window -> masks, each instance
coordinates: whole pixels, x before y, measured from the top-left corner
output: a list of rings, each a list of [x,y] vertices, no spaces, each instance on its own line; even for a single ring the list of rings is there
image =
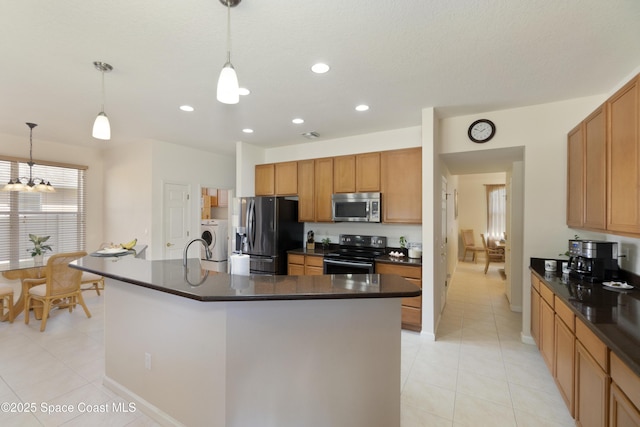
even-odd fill
[[[31,260],[30,249],[32,245],[27,235],[51,236],[47,242],[52,248],[52,253],[70,252],[84,250],[86,233],[85,184],[85,167],[68,165],[63,166],[36,164],[33,168],[33,177],[43,177],[50,181],[57,192],[51,193],[25,192],[10,192],[0,191],[0,266],[17,266],[21,260]],[[0,185],[7,183],[12,176],[29,176],[29,168],[25,161],[0,159]]]
[[[506,188],[504,184],[499,184],[495,185],[486,185],[487,199],[487,238],[491,240],[496,240],[503,239],[506,231]]]

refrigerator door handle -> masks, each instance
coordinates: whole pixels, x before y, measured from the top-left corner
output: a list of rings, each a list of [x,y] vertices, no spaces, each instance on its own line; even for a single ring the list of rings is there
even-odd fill
[[[255,200],[251,199],[248,211],[248,219],[247,223],[248,229],[247,235],[248,233],[249,246],[252,251],[255,244],[255,235],[256,231],[255,228],[256,224],[255,205]]]

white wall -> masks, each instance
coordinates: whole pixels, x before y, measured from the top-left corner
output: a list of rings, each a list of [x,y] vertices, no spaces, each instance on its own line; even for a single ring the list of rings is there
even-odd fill
[[[38,128],[34,128],[33,137],[33,157],[36,164],[40,158],[46,161],[88,166],[86,173],[86,185],[87,195],[86,206],[87,210],[86,223],[87,240],[86,245],[87,253],[96,250],[103,241],[103,217],[104,213],[103,194],[104,187],[103,170],[103,162],[100,149],[101,145],[96,144],[88,137],[87,147],[72,146],[44,140],[38,138]],[[18,136],[7,134],[0,134],[1,145],[0,154],[15,157],[29,159],[29,130],[26,125],[24,135]]]
[[[137,237],[140,244],[148,245],[146,259],[162,259],[164,243],[163,217],[163,183],[177,183],[189,185],[191,190],[190,205],[191,216],[189,224],[190,235],[196,237],[200,235],[200,218],[201,210],[200,186],[212,186],[228,189],[235,188],[235,165],[233,157],[199,150],[159,141],[148,140],[125,146],[117,146],[105,151],[105,180],[107,184],[105,191],[105,239],[116,243]]]
[[[146,256],[150,259],[161,259],[164,245],[163,214],[163,187],[165,183],[173,183],[186,184],[190,186],[193,197],[190,197],[191,205],[190,235],[194,237],[200,237],[201,208],[200,187],[204,185],[234,190],[236,174],[234,158],[230,156],[212,153],[160,141],[154,141],[152,149],[151,200],[152,236],[151,240],[150,251]]]
[[[122,146],[115,146],[104,151],[105,179],[104,199],[105,203],[104,226],[104,242],[122,243],[137,238],[140,245],[151,245],[151,239],[152,183],[151,179],[152,163],[152,142],[147,141],[127,145],[125,150]],[[148,248],[147,256],[151,253]]]

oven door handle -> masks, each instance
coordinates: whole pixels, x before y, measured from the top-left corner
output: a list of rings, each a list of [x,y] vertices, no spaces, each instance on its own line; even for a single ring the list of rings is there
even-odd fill
[[[324,262],[328,264],[346,266],[367,267],[367,268],[371,267],[374,263],[366,262],[342,261],[336,260],[331,259],[331,260],[324,258]]]

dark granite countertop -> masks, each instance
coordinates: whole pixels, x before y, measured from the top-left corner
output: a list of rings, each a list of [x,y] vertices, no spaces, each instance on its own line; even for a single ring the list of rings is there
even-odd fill
[[[576,280],[562,275],[561,271],[547,273],[544,269],[544,258],[531,258],[530,270],[537,276],[564,302],[569,306],[580,320],[588,327],[623,361],[640,377],[640,291],[637,287],[627,291],[609,290],[600,283],[593,283]]]
[[[335,251],[335,249],[328,248],[326,249],[322,249],[322,247],[317,247],[314,249],[299,248],[288,250],[287,253],[290,254],[308,255],[313,256],[323,256],[327,253]]]
[[[314,299],[396,298],[420,296],[421,292],[417,286],[397,275],[364,274],[303,276],[263,276],[259,275],[243,276],[230,275],[202,269],[198,259],[189,259],[186,269],[182,264],[182,260],[158,260],[152,261],[126,257],[114,259],[87,256],[81,259],[78,264],[71,267],[135,285],[201,301],[305,300]]]
[[[391,264],[398,264],[412,266],[422,266],[422,258],[414,259],[416,258],[409,258],[408,256],[400,257],[392,257],[388,255],[384,255],[386,256],[379,257],[375,259],[375,263],[376,262]]]
[[[401,264],[415,266],[422,266],[422,258],[416,259],[408,258],[408,256],[400,257],[390,257],[389,255],[385,255],[375,259],[375,262],[379,262],[393,264]],[[322,248],[309,249],[303,248],[299,248],[295,249],[289,250],[286,252],[289,254],[294,254],[316,256],[323,256],[327,253],[335,251],[335,248],[322,249]]]

